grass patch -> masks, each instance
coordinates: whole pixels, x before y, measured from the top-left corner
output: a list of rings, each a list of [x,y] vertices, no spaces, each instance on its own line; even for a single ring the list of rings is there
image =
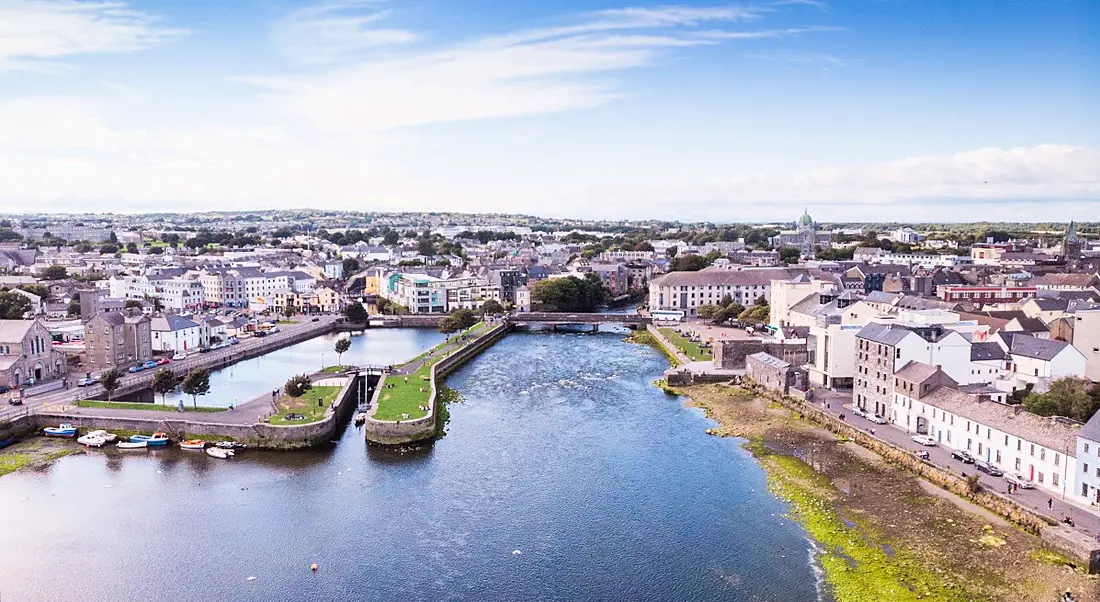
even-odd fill
[[[295,425],[306,424],[319,421],[324,418],[327,411],[343,387],[337,386],[314,386],[300,397],[294,398],[287,396],[280,398],[278,402],[279,412],[269,418],[269,424],[286,425]],[[306,418],[298,420],[287,420],[287,414],[301,414]]]
[[[323,368],[320,372],[333,374],[337,373],[341,373],[355,368],[355,366],[347,365],[339,365],[335,366],[331,366]]]
[[[892,557],[881,544],[883,537],[857,520],[844,520],[834,507],[835,490],[828,479],[797,458],[774,453],[767,449],[758,438],[746,445],[767,471],[769,489],[789,504],[791,514],[824,549],[820,559],[828,583],[837,602],[860,602],[868,600],[888,600],[902,602],[925,600],[959,602],[982,599],[957,584],[952,583],[943,573],[932,570],[912,553],[894,546]]]
[[[683,353],[687,356],[697,361],[711,361],[713,358],[712,348],[701,348],[699,344],[691,341],[689,338],[679,334],[674,329],[668,328],[660,328],[659,330],[663,336]]]
[[[279,320],[274,323],[277,325],[291,325],[299,323],[297,322],[299,321],[291,320]]]
[[[77,407],[128,410],[167,411],[177,411],[179,406],[170,406],[153,403],[115,402],[110,402],[87,400],[80,400],[76,402]],[[185,412],[212,413],[225,411],[229,408],[203,406],[188,406],[185,402],[184,407]]]

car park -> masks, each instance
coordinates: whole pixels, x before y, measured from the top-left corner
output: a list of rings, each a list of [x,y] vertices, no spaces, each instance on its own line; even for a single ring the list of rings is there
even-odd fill
[[[915,435],[911,437],[911,439],[921,445],[928,446],[936,446],[936,440],[926,435]]]
[[[988,462],[981,460],[975,460],[975,466],[976,470],[987,473],[992,476],[1003,476],[1004,473],[996,466]]]
[[[1034,489],[1034,484],[1020,473],[1006,473],[1003,477],[1005,481],[1006,481],[1022,489]]]
[[[954,459],[960,460],[965,464],[975,463],[975,459],[970,453],[965,450],[956,449],[952,451],[951,456]]]
[[[887,424],[887,420],[881,416],[874,414],[868,414],[865,418],[869,421],[876,424],[883,425]]]

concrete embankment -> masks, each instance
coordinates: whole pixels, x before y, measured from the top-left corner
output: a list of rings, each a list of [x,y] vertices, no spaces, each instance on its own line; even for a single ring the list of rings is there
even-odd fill
[[[355,408],[359,397],[359,387],[366,386],[365,377],[356,372],[341,376],[327,376],[322,384],[343,386],[321,421],[297,425],[275,425],[260,421],[243,421],[219,420],[219,414],[182,414],[168,418],[161,416],[142,417],[129,413],[121,416],[119,412],[105,411],[100,415],[40,412],[22,418],[21,428],[26,432],[33,432],[63,422],[71,423],[78,428],[145,432],[164,431],[174,440],[212,437],[222,439],[228,438],[258,449],[288,450],[305,448],[325,443],[334,439]]]
[[[430,382],[431,389],[428,414],[422,418],[398,421],[386,421],[368,417],[365,427],[365,438],[370,443],[384,445],[404,445],[432,440],[436,435],[439,410],[438,387],[444,377],[486,349],[508,333],[510,324],[498,324],[441,360],[432,366]],[[376,390],[372,405],[372,413],[377,410],[385,381],[384,376]]]

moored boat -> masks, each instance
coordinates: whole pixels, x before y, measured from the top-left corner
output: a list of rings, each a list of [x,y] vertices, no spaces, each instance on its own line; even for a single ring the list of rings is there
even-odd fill
[[[180,448],[188,450],[201,450],[205,448],[206,442],[200,439],[193,439],[180,442]]]
[[[354,420],[354,424],[361,425],[365,423],[367,419],[367,412],[360,412],[355,415]]]
[[[168,441],[167,434],[163,432],[155,432],[152,436],[146,435],[135,435],[130,437],[130,442],[145,442],[150,447],[159,447],[166,446]]]
[[[120,441],[116,444],[118,449],[144,449],[148,446],[146,441],[142,440],[143,441]]]
[[[230,449],[226,449],[218,447],[212,447],[210,448],[206,448],[206,452],[209,456],[220,459],[227,459],[234,455],[234,451]]]
[[[76,442],[89,447],[102,447],[107,442],[105,438],[101,436],[90,433],[78,438]]]
[[[43,431],[46,436],[71,438],[77,435],[77,428],[68,423],[63,423],[56,427],[48,427],[43,429]]]
[[[93,430],[86,434],[89,436],[98,436],[103,438],[107,442],[113,442],[117,439],[117,435],[104,430]]]
[[[220,441],[215,444],[215,447],[228,450],[241,449],[245,449],[247,445],[243,444],[237,443],[233,441]]]

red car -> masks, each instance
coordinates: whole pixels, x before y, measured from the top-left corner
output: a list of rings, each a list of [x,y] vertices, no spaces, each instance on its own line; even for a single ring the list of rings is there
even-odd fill
[[[170,363],[170,359],[166,357],[161,357],[156,360],[156,363],[159,367],[159,365],[165,365]]]

